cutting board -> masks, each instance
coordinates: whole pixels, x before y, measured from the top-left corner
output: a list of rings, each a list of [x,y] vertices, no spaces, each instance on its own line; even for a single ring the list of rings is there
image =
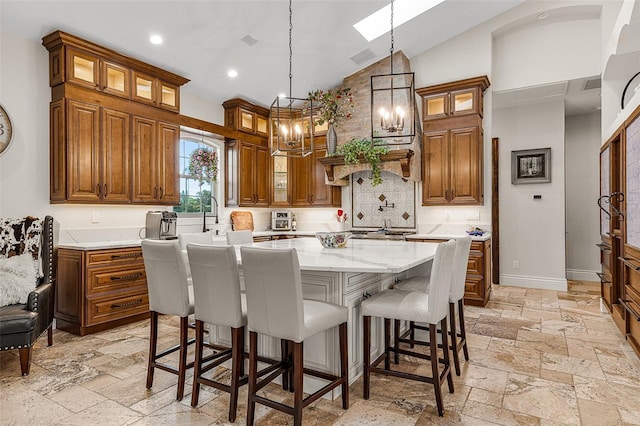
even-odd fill
[[[254,231],[253,217],[251,211],[232,211],[230,215],[232,224],[232,230],[236,231],[239,230],[249,230]]]

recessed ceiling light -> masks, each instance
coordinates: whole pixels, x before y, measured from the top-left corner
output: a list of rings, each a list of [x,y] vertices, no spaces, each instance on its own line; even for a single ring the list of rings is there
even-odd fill
[[[547,13],[542,13],[538,15],[537,14],[537,19],[539,20],[543,20],[548,18],[549,16],[549,14]]]
[[[387,5],[352,26],[368,41],[370,41],[390,31],[390,5]],[[394,0],[394,29],[408,21],[443,2],[445,0]]]
[[[150,36],[150,42],[155,45],[159,45],[163,43],[163,39],[160,35],[156,34],[154,34]]]
[[[230,69],[227,74],[229,78],[234,78],[238,76],[238,72],[234,69]]]

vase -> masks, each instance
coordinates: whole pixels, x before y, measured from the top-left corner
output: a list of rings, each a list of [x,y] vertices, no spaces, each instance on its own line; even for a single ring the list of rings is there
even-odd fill
[[[335,129],[332,124],[329,124],[326,136],[326,143],[327,155],[331,155],[335,153],[336,152],[337,142],[337,135]]]

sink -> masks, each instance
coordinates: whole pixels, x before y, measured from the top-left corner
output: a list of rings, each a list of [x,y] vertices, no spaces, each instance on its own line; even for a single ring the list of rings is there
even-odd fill
[[[352,234],[351,238],[358,239],[374,239],[397,240],[405,240],[406,235],[416,234],[415,232],[409,231],[402,231],[382,230],[377,231],[352,231],[351,230]]]

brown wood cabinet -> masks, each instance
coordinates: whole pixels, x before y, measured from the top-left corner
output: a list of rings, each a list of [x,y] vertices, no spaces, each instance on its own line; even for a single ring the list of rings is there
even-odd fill
[[[467,305],[480,306],[484,307],[489,302],[492,287],[491,268],[491,239],[484,241],[472,241],[470,250],[465,287],[464,303]],[[440,243],[447,240],[441,239],[410,239],[410,241],[416,241]]]
[[[140,246],[125,248],[102,250],[80,250],[60,248],[58,252],[58,264],[56,286],[55,313],[57,328],[76,334],[83,335],[105,330],[121,325],[148,318],[148,298],[145,269]]]
[[[251,144],[238,140],[226,141],[225,148],[225,156],[226,174],[225,178],[226,196],[226,206],[252,207],[269,207],[269,192],[270,156],[268,147]]]
[[[225,110],[225,126],[237,130],[247,133],[265,137],[269,137],[269,109],[251,103],[245,100],[238,98],[233,98],[222,103]]]
[[[417,93],[422,96],[424,116],[423,120],[422,181],[422,205],[472,205],[483,204],[483,142],[482,115],[483,93],[490,83],[485,76],[418,89]]]
[[[296,207],[329,207],[333,206],[338,207],[341,205],[341,188],[337,186],[325,185],[325,167],[317,159],[326,157],[326,150],[324,138],[318,138],[316,148],[313,154],[303,158],[292,158],[290,163],[291,167],[290,177],[292,198],[291,206]]]
[[[50,53],[50,84],[52,88],[52,100],[50,107],[50,197],[52,203],[98,203],[179,205],[178,145],[179,135],[178,117],[179,103],[179,86],[189,81],[181,77],[62,32],[58,31],[43,38],[43,43]]]

